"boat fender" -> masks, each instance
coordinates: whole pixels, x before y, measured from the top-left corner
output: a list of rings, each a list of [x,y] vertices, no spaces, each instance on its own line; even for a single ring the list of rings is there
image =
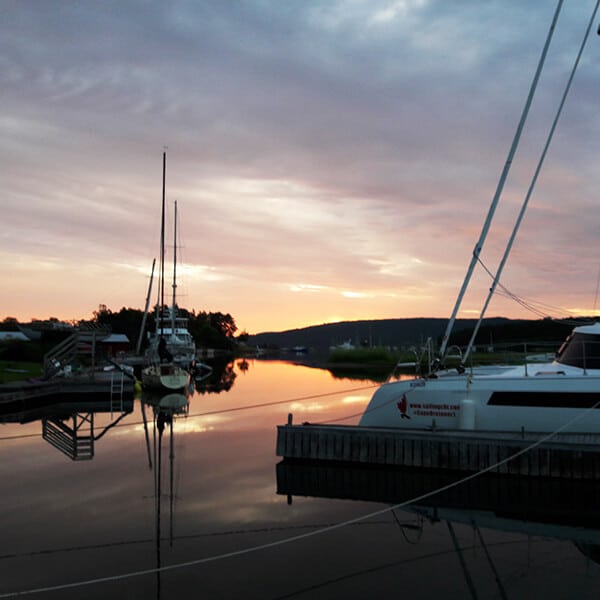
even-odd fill
[[[476,404],[472,399],[468,398],[464,398],[460,403],[459,422],[459,428],[463,430],[474,430],[476,422]]]

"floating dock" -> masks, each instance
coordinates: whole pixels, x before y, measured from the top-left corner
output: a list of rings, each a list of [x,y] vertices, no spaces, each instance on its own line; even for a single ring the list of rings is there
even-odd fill
[[[276,454],[285,459],[310,460],[434,469],[475,472],[485,470],[495,473],[514,475],[600,480],[600,434],[558,434],[546,441],[546,434],[523,432],[483,432],[447,430],[419,430],[330,425],[292,425],[290,416],[288,425],[278,426]]]
[[[118,371],[113,374],[99,373],[97,377],[83,376],[77,376],[65,378],[54,378],[48,381],[17,381],[10,384],[0,384],[0,406],[39,399],[40,402],[59,399],[65,401],[71,399],[77,401],[83,397],[96,400],[115,399],[133,399],[134,387],[134,381]]]

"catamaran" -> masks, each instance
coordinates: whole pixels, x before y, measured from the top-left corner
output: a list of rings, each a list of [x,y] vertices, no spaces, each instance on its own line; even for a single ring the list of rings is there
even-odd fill
[[[508,431],[584,433],[600,433],[600,323],[595,323],[577,326],[558,351],[554,360],[547,363],[495,369],[467,369],[464,365],[473,347],[475,338],[491,298],[496,289],[538,176],[596,15],[597,5],[594,9],[534,176],[498,269],[493,278],[491,288],[459,369],[453,371],[445,367],[449,338],[464,295],[487,235],[515,153],[559,14],[561,5],[559,1],[525,106],[497,188],[441,344],[439,355],[429,373],[412,379],[386,382],[375,392],[360,421],[361,426],[456,429],[482,431]]]

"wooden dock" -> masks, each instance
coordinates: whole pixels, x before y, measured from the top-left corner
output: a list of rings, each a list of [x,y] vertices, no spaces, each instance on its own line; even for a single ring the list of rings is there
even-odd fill
[[[276,453],[285,459],[295,459],[409,467],[476,472],[492,467],[491,472],[503,474],[600,480],[600,434],[558,434],[548,441],[540,442],[545,436],[538,433],[479,432],[467,431],[394,429],[331,425],[293,425],[278,426]]]
[[[48,381],[19,381],[9,384],[0,384],[0,406],[39,399],[41,401],[58,399],[62,400],[73,399],[78,400],[83,397],[90,399],[106,399],[114,397],[121,399],[128,399],[133,397],[134,388],[133,381],[119,372],[112,377],[104,375],[96,378],[87,376],[64,378],[55,378]]]

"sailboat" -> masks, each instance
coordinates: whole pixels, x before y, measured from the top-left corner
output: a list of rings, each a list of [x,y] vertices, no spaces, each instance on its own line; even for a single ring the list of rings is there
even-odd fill
[[[182,314],[177,305],[176,295],[177,287],[177,228],[178,218],[177,201],[174,201],[174,232],[173,255],[172,301],[170,306],[157,307],[155,319],[156,326],[154,333],[150,334],[150,352],[157,353],[161,335],[164,338],[167,352],[171,355],[173,362],[188,369],[196,358],[196,347],[195,342],[188,329],[188,318]]]
[[[161,217],[160,261],[159,270],[159,300],[157,308],[158,317],[156,321],[156,331],[154,341],[151,345],[148,357],[149,363],[142,371],[142,383],[144,387],[157,390],[180,390],[187,385],[189,378],[188,372],[172,360],[173,356],[167,346],[165,327],[165,320],[159,317],[163,312],[165,307],[164,298],[165,241],[165,194],[166,172],[166,152],[163,152],[162,210]]]
[[[559,2],[524,110],[493,200],[442,342],[439,356],[433,369],[425,375],[406,380],[386,382],[376,391],[361,418],[360,426],[429,429],[451,429],[479,431],[509,431],[551,433],[600,433],[600,323],[577,326],[559,349],[554,360],[548,363],[491,369],[466,369],[464,365],[472,349],[474,340],[511,248],[542,164],[596,14],[597,6],[594,10],[535,174],[505,252],[495,276],[479,320],[457,371],[451,371],[444,366],[449,337],[462,300],[486,237],[516,149],[560,10]]]

